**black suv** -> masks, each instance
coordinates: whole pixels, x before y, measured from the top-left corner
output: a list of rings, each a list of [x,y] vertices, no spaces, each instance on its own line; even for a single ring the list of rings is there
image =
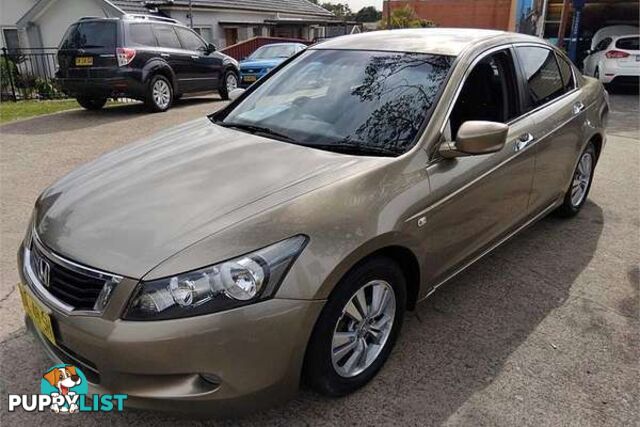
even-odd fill
[[[215,46],[207,43],[195,32],[173,19],[143,15],[126,15],[120,18],[110,18],[86,17],[71,25],[65,34],[58,51],[59,69],[55,75],[63,91],[70,96],[75,97],[80,105],[86,109],[95,110],[102,108],[108,98],[125,97],[144,101],[152,111],[166,111],[174,100],[185,94],[200,93],[217,91],[223,99],[228,99],[230,91],[237,87],[239,72],[237,60],[216,51]]]

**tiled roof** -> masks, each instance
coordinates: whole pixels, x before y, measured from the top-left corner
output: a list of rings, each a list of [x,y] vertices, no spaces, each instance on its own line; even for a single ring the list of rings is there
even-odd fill
[[[329,17],[334,17],[333,13],[307,0],[192,0],[192,6],[232,9],[252,10],[263,11],[287,13],[298,13],[302,14]],[[186,6],[190,2],[187,0],[177,0],[171,1],[169,0],[164,7],[174,5]],[[154,0],[149,3],[157,4],[161,10],[164,6],[159,3],[164,3],[163,1]],[[135,1],[120,0],[118,3],[135,3]]]

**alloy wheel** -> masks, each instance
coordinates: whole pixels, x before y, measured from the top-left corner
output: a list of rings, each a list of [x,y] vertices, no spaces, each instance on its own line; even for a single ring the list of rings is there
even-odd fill
[[[170,101],[171,95],[171,90],[168,84],[163,80],[157,79],[153,86],[153,98],[155,103],[159,108],[164,109],[168,107]]]
[[[229,93],[234,90],[238,88],[238,83],[237,78],[234,73],[229,73],[226,78],[226,85],[227,93]]]
[[[396,312],[396,298],[394,290],[388,282],[381,280],[375,280],[367,283],[354,294],[343,309],[334,330],[331,347],[331,358],[334,369],[342,377],[348,378],[356,376],[366,370],[377,359],[385,345],[391,333]]]
[[[571,203],[577,207],[583,202],[585,196],[586,196],[593,169],[593,156],[588,152],[582,153],[582,155],[577,166],[572,183],[571,194]]]

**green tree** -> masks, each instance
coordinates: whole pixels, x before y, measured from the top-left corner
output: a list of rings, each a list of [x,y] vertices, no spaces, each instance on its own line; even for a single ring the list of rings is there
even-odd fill
[[[419,28],[434,27],[435,25],[432,21],[423,19],[417,16],[415,12],[409,5],[392,10],[390,20],[390,26],[386,19],[383,19],[384,28],[390,29],[413,28]]]
[[[353,20],[355,16],[353,12],[347,3],[341,4],[343,3],[335,3],[337,4],[325,2],[319,5],[329,11],[333,13],[338,17],[347,20]],[[315,1],[314,4],[320,4]]]
[[[378,10],[373,6],[368,6],[360,9],[355,15],[355,20],[358,22],[375,22],[379,21],[382,17],[382,12]]]

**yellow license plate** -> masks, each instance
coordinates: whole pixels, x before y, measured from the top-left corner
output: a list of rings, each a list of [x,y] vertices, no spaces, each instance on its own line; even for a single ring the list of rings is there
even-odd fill
[[[250,75],[246,75],[248,76],[244,76],[243,79],[246,82],[255,82],[257,80],[256,76]]]
[[[75,65],[78,66],[92,66],[93,64],[93,57],[76,57],[75,60]]]
[[[22,285],[18,285],[18,287],[21,297],[24,309],[27,314],[31,319],[38,330],[54,344],[56,343],[51,319],[50,315],[45,312],[40,306],[28,293],[23,287]]]

